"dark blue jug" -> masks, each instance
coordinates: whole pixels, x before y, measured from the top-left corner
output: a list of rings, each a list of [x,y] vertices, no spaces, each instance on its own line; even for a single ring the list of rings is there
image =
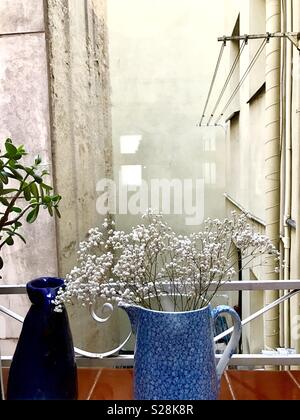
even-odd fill
[[[77,396],[77,373],[73,343],[66,309],[61,313],[54,312],[54,307],[52,302],[60,288],[64,285],[64,280],[57,278],[40,278],[27,284],[27,292],[32,305],[25,319],[23,327],[12,363],[9,375],[7,396],[8,400],[75,400]]]

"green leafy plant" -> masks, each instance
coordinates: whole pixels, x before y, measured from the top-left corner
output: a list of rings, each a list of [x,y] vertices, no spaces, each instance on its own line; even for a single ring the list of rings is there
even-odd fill
[[[39,156],[35,158],[34,163],[30,166],[23,164],[23,159],[27,154],[23,145],[19,146],[14,145],[11,139],[7,139],[5,143],[5,154],[0,150],[0,253],[4,246],[13,246],[17,237],[25,243],[27,242],[20,232],[25,219],[29,224],[33,224],[37,220],[41,208],[48,210],[52,218],[55,214],[60,217],[58,206],[62,196],[53,194],[53,188],[46,184],[45,179],[49,174],[42,166],[42,161]],[[0,254],[0,269],[2,269],[4,264],[3,259]]]

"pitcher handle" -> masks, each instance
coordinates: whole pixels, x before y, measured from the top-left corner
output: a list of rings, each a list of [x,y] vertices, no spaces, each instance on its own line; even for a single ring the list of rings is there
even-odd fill
[[[228,306],[220,306],[212,310],[213,323],[215,323],[218,317],[222,314],[228,314],[232,316],[233,322],[233,332],[230,340],[217,366],[217,374],[220,380],[227,366],[229,361],[234,353],[234,351],[238,346],[241,335],[242,326],[240,317],[234,309]]]

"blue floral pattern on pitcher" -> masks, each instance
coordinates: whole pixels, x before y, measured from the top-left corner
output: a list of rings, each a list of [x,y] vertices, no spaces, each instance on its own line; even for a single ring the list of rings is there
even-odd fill
[[[178,313],[171,313],[151,311],[140,307],[120,304],[120,307],[126,311],[130,319],[133,331],[136,336],[134,386],[134,395],[136,400],[215,400],[219,397],[220,380],[231,356],[239,341],[241,332],[241,321],[236,312],[231,308],[222,306],[212,310],[210,306],[197,311]],[[217,367],[215,361],[215,349],[213,337],[214,322],[221,313],[228,313],[234,318],[234,332],[223,356]]]

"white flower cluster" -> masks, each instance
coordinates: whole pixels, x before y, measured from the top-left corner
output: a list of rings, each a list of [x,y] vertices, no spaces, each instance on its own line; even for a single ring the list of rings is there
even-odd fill
[[[85,305],[90,305],[100,296],[108,302],[119,301],[140,305],[146,308],[164,310],[164,298],[169,299],[174,310],[188,311],[198,309],[209,303],[222,283],[231,280],[235,273],[236,257],[236,248],[240,250],[244,260],[248,265],[257,257],[266,254],[278,258],[278,252],[267,237],[256,232],[248,222],[247,216],[233,212],[231,220],[205,220],[203,231],[187,236],[176,235],[160,215],[150,210],[143,217],[143,223],[133,228],[130,233],[114,230],[114,224],[106,220],[101,228],[90,229],[87,241],[80,243],[78,255],[78,264],[67,277],[65,288],[61,289],[55,301],[57,311],[61,311],[64,303],[71,303],[74,299]],[[215,286],[213,293],[209,290],[213,282]]]

